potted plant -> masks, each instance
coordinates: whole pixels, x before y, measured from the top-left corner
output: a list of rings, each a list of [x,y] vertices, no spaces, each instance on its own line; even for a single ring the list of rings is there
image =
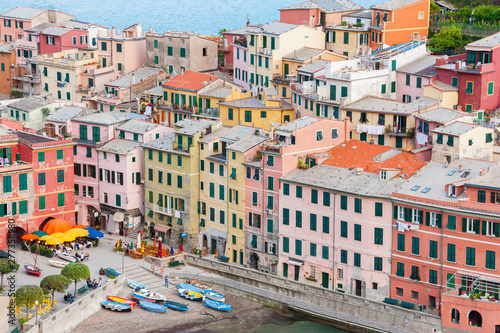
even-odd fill
[[[306,279],[312,281],[317,282],[317,278],[316,280],[313,276],[307,276]]]

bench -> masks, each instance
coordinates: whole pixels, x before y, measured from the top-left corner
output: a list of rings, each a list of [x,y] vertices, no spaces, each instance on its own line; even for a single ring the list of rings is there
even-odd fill
[[[415,304],[410,302],[402,301],[401,304],[398,304],[402,307],[409,309],[414,309],[415,305]]]
[[[388,298],[387,297],[382,301],[385,303],[393,305],[397,305],[398,302],[400,302],[396,299]]]
[[[84,293],[89,290],[88,289],[88,288],[84,286],[80,288],[76,291],[80,294]]]
[[[230,258],[229,257],[221,256],[217,259],[223,262],[229,262]]]
[[[20,329],[16,327],[15,329],[10,332],[13,333],[20,333],[21,331],[22,330],[18,330]]]
[[[169,262],[169,267],[174,267],[180,265],[180,263],[178,260],[176,261]]]

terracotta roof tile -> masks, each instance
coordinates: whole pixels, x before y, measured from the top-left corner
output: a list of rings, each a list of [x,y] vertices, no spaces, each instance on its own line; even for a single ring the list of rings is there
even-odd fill
[[[380,169],[396,169],[401,170],[396,177],[407,178],[419,169],[425,165],[425,161],[420,161],[414,154],[390,147],[372,144],[356,140],[350,140],[350,141],[332,148],[328,153],[333,156],[322,164],[340,167],[349,169],[354,168],[363,168],[364,172],[375,173],[379,173]]]
[[[205,82],[208,83],[212,82],[218,79],[216,76],[200,73],[188,70],[186,70],[182,75],[178,75],[174,77],[169,81],[162,84],[163,87],[168,88],[172,88],[186,90],[192,90],[197,91],[205,86]]]

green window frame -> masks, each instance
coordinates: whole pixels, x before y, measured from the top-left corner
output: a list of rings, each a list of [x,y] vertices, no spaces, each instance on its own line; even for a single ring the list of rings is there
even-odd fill
[[[233,120],[233,110],[232,108],[228,108],[228,120]]]
[[[12,176],[10,175],[6,176],[3,176],[3,193],[8,193],[12,192]]]
[[[295,212],[296,226],[298,228],[302,228],[302,212],[298,210]]]
[[[272,219],[267,219],[267,232],[269,233],[273,233],[274,230],[273,221]]]
[[[295,242],[295,254],[299,256],[302,256],[302,240],[300,240],[296,239]]]
[[[252,122],[252,112],[249,110],[245,110],[245,122]]]
[[[341,221],[341,237],[344,238],[348,238],[348,223],[345,221]]]
[[[383,269],[383,259],[380,257],[374,257],[374,270],[377,271],[382,271]]]
[[[19,202],[19,214],[25,214],[29,211],[28,210],[27,200],[24,200]]]
[[[347,210],[347,196],[341,195],[340,198],[340,209],[343,210]]]
[[[405,235],[403,234],[398,234],[397,237],[397,251],[404,252],[405,252]]]
[[[358,253],[354,253],[354,266],[359,267],[361,266],[361,255]]]
[[[283,252],[288,253],[289,253],[289,238],[287,237],[283,237]]]
[[[416,87],[418,88],[422,88],[422,79],[421,77],[417,77],[416,82]]]
[[[374,244],[381,245],[383,245],[383,228],[376,228],[378,227],[374,228]]]
[[[397,266],[396,275],[402,277],[404,277],[405,273],[405,268],[404,263],[397,262]]]
[[[65,194],[63,193],[58,193],[58,207],[63,207],[65,204]]]
[[[376,202],[375,205],[375,216],[378,217],[382,217],[383,215],[383,203],[379,202]]]
[[[346,250],[341,250],[341,263],[347,264],[348,262],[348,254]]]
[[[329,207],[330,206],[331,198],[330,193],[325,191],[324,193],[323,191],[323,206]]]
[[[290,192],[290,185],[288,183],[284,183],[283,186],[283,195],[285,195],[289,196]]]
[[[362,239],[362,228],[361,224],[354,224],[354,240],[359,241],[363,240]]]
[[[437,259],[438,257],[438,242],[436,241],[430,240],[429,245],[429,258]]]
[[[311,189],[311,203],[316,204],[318,203],[318,190],[314,189]]]
[[[289,209],[287,208],[283,208],[282,212],[283,220],[283,225],[289,225]]]
[[[57,170],[57,183],[63,183],[64,181],[64,170]]]
[[[38,152],[38,162],[45,162],[45,152]]]
[[[447,261],[450,262],[456,262],[456,245],[454,244],[448,243],[447,246]]]
[[[87,126],[85,125],[80,125],[79,127],[80,139],[83,140],[87,140],[88,136],[87,138]]]
[[[437,272],[438,271],[434,270],[430,269],[429,272],[429,283],[433,284],[437,284],[438,277]]]
[[[325,216],[323,216],[322,221],[322,232],[326,234],[329,234],[329,230],[330,222],[329,217]]]
[[[44,210],[46,206],[45,205],[45,196],[39,196],[38,201],[39,205],[37,206],[39,206],[39,210]]]
[[[467,247],[466,248],[466,265],[471,266],[475,266],[475,258],[476,250],[475,248]]]
[[[154,40],[153,42],[154,46],[154,48],[158,48],[158,40]]]
[[[296,186],[296,198],[302,198],[302,186]]]
[[[458,77],[452,77],[452,79],[451,83],[452,87],[458,87]]]
[[[225,189],[224,185],[220,184],[219,185],[219,200],[224,200],[225,196]]]
[[[186,48],[180,48],[180,57],[186,57]]]
[[[486,260],[485,265],[486,269],[490,269],[494,270],[496,266],[495,263],[496,256],[495,251],[486,250]]]
[[[347,97],[348,95],[348,87],[341,87],[341,97]]]
[[[19,174],[19,190],[21,191],[26,190],[28,189],[27,174]]]
[[[411,78],[409,74],[406,74],[406,86],[410,86],[411,82]]]
[[[345,44],[349,44],[349,34],[348,32],[344,32],[343,37],[343,43]]]
[[[327,246],[322,246],[322,259],[324,259],[328,260],[329,258],[329,247]]]
[[[317,216],[318,215],[310,213],[310,230],[312,231],[316,231],[317,229]]]
[[[456,216],[452,215],[448,215],[448,218],[447,229],[452,230],[456,230]]]
[[[412,237],[412,251],[411,253],[415,255],[419,255],[420,253],[420,247],[419,249],[420,239],[417,237]]]
[[[38,175],[38,186],[42,186],[46,185],[46,181],[45,174],[44,172],[40,172]]]
[[[310,256],[316,257],[317,255],[317,245],[314,243],[310,243]]]
[[[117,43],[116,46],[116,51],[120,53],[122,52],[122,45],[121,43]]]
[[[391,93],[395,93],[396,91],[396,81],[392,81],[391,84]]]
[[[169,56],[173,56],[173,47],[169,46],[167,48],[167,55]]]
[[[116,193],[115,198],[116,206],[121,207],[121,195],[117,194]]]
[[[58,149],[56,152],[56,156],[57,160],[59,160],[63,159],[63,151],[62,149]]]
[[[381,87],[381,94],[386,94],[387,86],[386,84],[382,84]]]
[[[358,198],[355,198],[355,207],[354,211],[357,213],[362,213],[362,199]]]
[[[468,95],[473,95],[474,87],[474,83],[471,81],[467,81],[466,83],[466,87],[465,94]]]

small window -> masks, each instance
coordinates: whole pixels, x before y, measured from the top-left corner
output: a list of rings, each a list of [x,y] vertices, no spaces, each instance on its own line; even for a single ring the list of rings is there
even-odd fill
[[[411,191],[416,191],[421,187],[417,185],[416,185],[412,187]]]
[[[323,139],[323,132],[321,131],[317,131],[316,134],[316,141],[322,141]]]
[[[424,194],[429,192],[431,189],[427,187],[425,188],[420,192],[423,193],[424,193]]]

